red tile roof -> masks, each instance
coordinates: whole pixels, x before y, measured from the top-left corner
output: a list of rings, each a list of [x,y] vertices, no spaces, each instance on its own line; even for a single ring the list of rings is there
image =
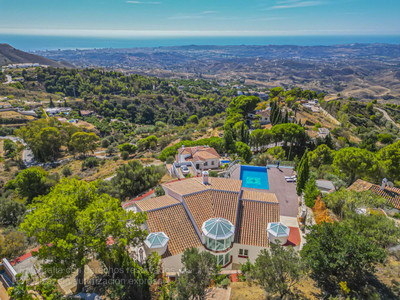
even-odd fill
[[[279,209],[279,204],[275,203],[241,200],[239,210],[238,222],[236,226],[235,243],[265,247],[269,247],[269,240],[267,234],[267,227],[270,222],[280,222]]]
[[[176,204],[180,202],[174,198],[168,195],[164,195],[162,196],[153,198],[149,198],[138,201],[135,202],[135,205],[142,211],[149,211]]]
[[[400,209],[400,189],[395,187],[391,188],[386,186],[385,190],[381,190],[381,187],[375,184],[370,183],[366,181],[359,179],[351,185],[348,189],[349,190],[353,190],[358,192],[365,191],[370,191],[374,194],[382,197],[388,200],[396,209]]]
[[[235,226],[236,220],[239,194],[233,192],[217,191],[209,190],[202,192],[186,196],[183,197],[184,201],[192,216],[200,232],[201,232],[201,228],[204,222],[211,218],[220,217],[230,221]]]
[[[202,244],[185,209],[182,204],[179,204],[148,212],[146,217],[148,217],[147,224],[150,232],[164,232],[170,239],[168,243],[167,255],[176,255],[183,252],[188,248],[195,247],[200,247]]]

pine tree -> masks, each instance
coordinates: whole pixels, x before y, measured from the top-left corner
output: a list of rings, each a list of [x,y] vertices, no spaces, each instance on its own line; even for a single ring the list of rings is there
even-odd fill
[[[302,158],[299,165],[297,172],[297,185],[296,190],[298,195],[302,195],[301,194],[304,189],[309,177],[309,173],[308,154],[308,149],[307,149]]]

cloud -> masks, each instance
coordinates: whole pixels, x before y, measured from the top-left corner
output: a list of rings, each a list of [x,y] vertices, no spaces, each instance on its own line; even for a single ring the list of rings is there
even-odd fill
[[[267,8],[267,10],[271,10],[286,9],[294,8],[309,7],[323,5],[327,3],[323,1],[312,1],[292,0],[284,0],[282,1],[278,1],[276,5],[272,6]]]
[[[167,18],[171,20],[188,19],[201,19],[205,18],[210,15],[216,14],[218,12],[214,11],[204,11],[202,12],[194,14],[180,15],[178,15],[169,17]]]
[[[126,1],[126,3],[131,4],[142,4],[157,5],[162,3],[157,1],[157,2],[152,1],[154,2],[138,1]]]
[[[228,31],[220,30],[136,30],[84,29],[55,29],[11,28],[4,28],[0,27],[0,34],[26,35],[47,36],[92,37],[127,38],[143,38],[166,37],[233,37],[250,36],[257,37],[280,36],[308,36],[313,35],[317,36],[326,35],[360,35],[383,34],[392,34],[392,32],[388,32],[378,29],[372,30],[363,30],[341,29],[329,30],[323,29],[301,30],[226,30]]]

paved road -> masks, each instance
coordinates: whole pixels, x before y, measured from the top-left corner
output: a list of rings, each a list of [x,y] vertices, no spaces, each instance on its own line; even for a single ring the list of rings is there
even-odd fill
[[[3,83],[5,84],[8,84],[13,82],[12,79],[13,78],[9,75],[6,75],[7,81]]]
[[[400,124],[396,123],[388,114],[385,110],[381,109],[382,108],[375,107],[376,109],[382,113],[385,119],[391,122],[396,126],[399,128],[400,128]]]
[[[0,139],[8,139],[13,141],[16,142],[22,143],[25,147],[23,151],[23,161],[27,168],[36,164],[33,153],[27,146],[27,145],[21,138],[13,136],[0,136]]]

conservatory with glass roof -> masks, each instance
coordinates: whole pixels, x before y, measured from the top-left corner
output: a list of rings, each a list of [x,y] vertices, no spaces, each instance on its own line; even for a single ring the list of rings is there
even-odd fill
[[[154,233],[150,233],[147,237],[144,242],[147,251],[145,251],[149,254],[153,252],[157,252],[161,255],[165,253],[169,239],[169,237],[163,232],[158,232]]]
[[[229,263],[231,258],[230,249],[234,240],[234,234],[235,228],[233,224],[229,221],[225,219],[221,218],[211,218],[203,223],[202,227],[203,239],[203,243],[206,249],[210,251],[213,254],[217,256],[217,260],[218,264],[223,266]],[[220,253],[225,252],[227,253]]]
[[[282,245],[286,244],[290,231],[289,227],[284,224],[280,222],[271,222],[273,223],[268,223],[267,229],[268,235],[269,240],[273,243],[277,243],[278,242]]]

